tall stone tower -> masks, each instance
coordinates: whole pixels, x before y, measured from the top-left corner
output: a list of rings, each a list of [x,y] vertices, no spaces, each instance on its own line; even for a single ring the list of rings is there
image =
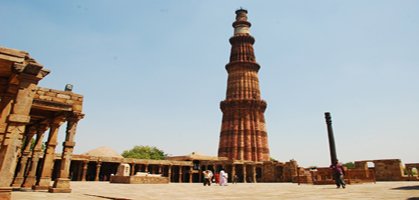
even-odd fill
[[[251,23],[247,21],[247,10],[240,9],[236,11],[236,20],[232,25],[234,28],[234,35],[229,41],[232,46],[231,50],[230,61],[226,66],[228,77],[226,99],[220,103],[220,107],[223,113],[222,125],[221,129],[218,153],[218,157],[226,157],[230,159],[241,160],[262,161],[266,161],[270,160],[267,133],[265,126],[264,112],[267,105],[265,101],[261,99],[258,76],[258,72],[260,67],[255,58],[253,46],[255,40],[250,34]]]

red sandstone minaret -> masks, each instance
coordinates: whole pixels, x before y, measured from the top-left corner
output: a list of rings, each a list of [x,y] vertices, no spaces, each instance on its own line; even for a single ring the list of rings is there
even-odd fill
[[[234,36],[230,38],[231,49],[230,62],[225,66],[228,73],[228,78],[226,98],[220,105],[223,115],[218,152],[218,156],[238,160],[265,161],[270,160],[267,133],[265,126],[264,112],[267,105],[265,101],[261,99],[258,76],[258,71],[260,67],[255,58],[253,46],[255,40],[250,34],[249,30],[251,23],[247,21],[247,10],[241,9],[236,11],[236,21],[232,24],[234,28]]]

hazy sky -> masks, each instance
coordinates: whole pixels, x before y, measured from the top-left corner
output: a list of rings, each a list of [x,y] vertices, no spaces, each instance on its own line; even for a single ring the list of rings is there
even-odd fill
[[[271,157],[283,161],[296,159],[301,166],[327,166],[330,161],[324,112],[331,112],[338,156],[342,162],[358,160],[400,158],[404,163],[418,162],[419,116],[419,1],[410,0],[376,1],[312,1],[308,0],[270,1],[209,1],[187,0],[173,1],[165,0],[155,1],[95,1],[91,0],[65,1],[43,0],[38,1],[2,0],[0,7],[0,45],[27,51],[51,73],[40,82],[39,86],[63,90],[66,83],[74,84],[74,92],[84,95],[84,112],[86,116],[78,125],[75,153],[82,153],[100,146],[108,146],[120,152],[136,145],[153,145],[172,155],[188,154],[194,151],[204,154],[217,155],[222,114],[219,108],[219,102],[225,99],[227,76],[225,66],[228,62],[231,47],[228,40],[233,34],[232,22],[235,18],[235,10],[241,7],[247,9],[252,33],[256,40],[254,47],[257,61],[261,66],[259,75],[262,98],[267,101],[268,107],[265,113]],[[61,129],[60,144],[63,140],[65,125]]]

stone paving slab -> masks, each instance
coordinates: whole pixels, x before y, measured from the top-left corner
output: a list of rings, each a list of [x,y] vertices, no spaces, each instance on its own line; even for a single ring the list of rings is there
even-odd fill
[[[278,199],[345,199],[398,199],[419,200],[419,181],[413,181],[411,182],[381,182],[366,184],[358,184],[350,185],[345,189],[337,189],[332,185],[313,185],[285,183],[248,183],[230,184],[227,186],[219,186],[214,184],[211,186],[206,186],[196,183],[147,184],[111,184],[108,182],[71,182],[73,192],[71,193],[25,192],[16,191],[12,193],[12,200],[64,200],[75,199],[79,200],[90,199],[104,200],[108,199],[131,200],[159,200],[163,199],[184,200],[209,199],[214,200],[248,200],[259,199],[263,200]]]

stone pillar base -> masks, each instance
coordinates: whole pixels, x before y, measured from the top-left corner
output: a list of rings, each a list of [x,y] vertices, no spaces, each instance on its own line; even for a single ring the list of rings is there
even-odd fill
[[[66,178],[57,178],[54,183],[52,188],[48,188],[50,189],[48,191],[52,193],[69,193],[71,192],[70,183],[70,179]]]
[[[12,187],[0,187],[0,200],[11,200],[11,195]]]
[[[14,181],[13,182],[13,183],[11,187],[16,188],[20,188],[24,180],[24,177],[16,177]]]
[[[70,188],[49,188],[48,192],[53,193],[71,193],[72,189]]]
[[[48,190],[50,187],[51,178],[47,177],[41,177],[38,184],[34,186],[32,186],[32,189],[35,190]]]
[[[32,190],[39,191],[49,191],[47,190],[51,187],[49,186],[44,186],[34,185],[36,186],[32,186]]]
[[[34,186],[35,186],[36,181],[36,177],[34,176],[28,176],[24,182],[22,186],[22,188],[30,189],[31,188]]]

